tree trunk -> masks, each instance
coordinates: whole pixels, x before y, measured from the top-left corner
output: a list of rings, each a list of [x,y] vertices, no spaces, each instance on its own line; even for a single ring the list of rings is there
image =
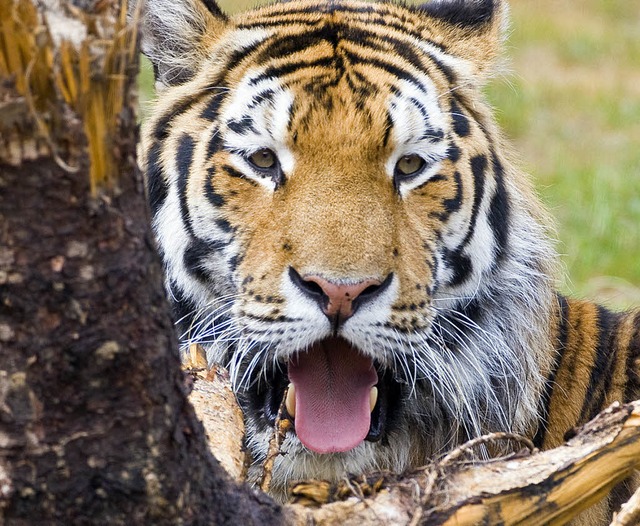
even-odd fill
[[[27,0],[0,0],[0,523],[153,524],[205,523],[282,524],[281,509],[268,498],[232,482],[208,451],[202,427],[187,400],[172,325],[162,289],[161,269],[149,232],[143,184],[135,159],[137,136],[135,84],[137,53],[134,34],[125,28],[124,8],[104,0],[73,7],[47,1],[44,19]],[[74,42],[61,42],[47,27]]]

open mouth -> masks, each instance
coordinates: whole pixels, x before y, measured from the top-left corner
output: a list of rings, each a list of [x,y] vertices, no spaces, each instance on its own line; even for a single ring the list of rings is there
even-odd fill
[[[316,343],[307,351],[296,354],[286,365],[286,370],[276,371],[271,381],[256,393],[253,402],[259,404],[267,421],[273,425],[286,392],[286,409],[294,423],[296,435],[309,450],[322,454],[349,451],[366,440],[374,442],[384,439],[393,422],[393,416],[400,399],[400,386],[392,377],[390,371],[384,369],[341,338],[329,338]]]

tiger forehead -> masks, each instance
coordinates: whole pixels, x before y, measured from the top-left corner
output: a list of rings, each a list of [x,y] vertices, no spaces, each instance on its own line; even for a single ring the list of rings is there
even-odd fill
[[[388,139],[390,131],[383,97],[379,97],[380,105],[370,99],[365,109],[356,95],[348,93],[348,88],[342,86],[342,90],[336,89],[333,95],[329,94],[314,100],[306,100],[298,104],[297,111],[291,115],[289,131],[290,140],[298,149],[306,151],[312,150],[319,154],[330,157],[339,152],[344,156],[363,158],[372,158],[389,151],[390,143]]]
[[[244,65],[234,77],[243,90],[237,96],[248,102],[242,105],[243,119],[248,122],[252,113],[282,111],[290,115],[288,134],[295,143],[299,140],[339,142],[346,144],[360,139],[363,132],[375,139],[376,147],[386,147],[390,129],[395,124],[387,111],[394,98],[403,97],[403,91],[419,93],[410,97],[414,112],[439,111],[438,97],[433,97],[434,92],[447,93],[453,80],[451,72],[440,62],[420,48],[404,17],[388,13],[395,6],[347,3],[337,6],[309,2],[299,4],[313,9],[293,9],[295,3],[270,7],[268,17],[259,10],[237,26],[238,30],[245,31],[266,25],[267,18],[273,22],[273,16],[287,16],[288,24],[283,22],[244,58]],[[273,103],[275,92],[287,89],[293,96],[293,106],[277,108]],[[425,104],[417,99],[431,91],[432,104]],[[233,112],[226,112],[233,118]]]
[[[387,87],[398,79],[409,78],[418,73],[428,73],[444,84],[456,82],[453,71],[425,49],[429,48],[439,54],[447,52],[441,40],[425,24],[425,20],[406,8],[389,4],[367,4],[349,1],[340,3],[328,2],[294,2],[274,5],[245,14],[235,24],[235,29],[240,31],[265,30],[266,35],[263,41],[242,58],[248,68],[264,67],[263,77],[277,77],[288,83],[307,83],[306,88],[316,93],[345,76],[352,87],[366,95],[366,84],[370,83],[377,87]],[[376,69],[377,80],[368,79],[367,70]],[[314,87],[309,85],[309,75],[312,71]]]
[[[309,26],[316,25],[325,21],[333,21],[337,22],[352,21],[396,27],[401,26],[403,30],[412,30],[419,31],[423,29],[424,21],[409,7],[388,2],[382,3],[365,2],[356,0],[344,0],[339,2],[314,0],[294,0],[286,2],[280,2],[264,6],[239,14],[235,20],[238,27],[284,27],[297,24]]]

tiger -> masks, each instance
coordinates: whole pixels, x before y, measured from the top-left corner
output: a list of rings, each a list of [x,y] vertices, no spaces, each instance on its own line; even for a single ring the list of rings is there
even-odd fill
[[[166,287],[183,345],[201,344],[210,363],[227,367],[246,422],[246,446],[252,460],[247,479],[257,485],[279,410],[293,421],[274,465],[270,493],[284,502],[290,482],[303,479],[336,480],[381,469],[399,473],[421,466],[468,440],[501,430],[530,437],[539,449],[561,445],[566,434],[614,402],[639,399],[640,312],[614,312],[592,302],[569,298],[557,291],[558,262],[551,219],[498,126],[482,89],[498,70],[509,17],[505,0],[437,0],[414,6],[390,0],[289,0],[227,16],[214,0],[148,0],[131,8],[139,22],[141,49],[153,65],[158,96],[152,114],[142,126],[141,151],[152,224],[166,274]],[[613,497],[583,523],[605,523]]]

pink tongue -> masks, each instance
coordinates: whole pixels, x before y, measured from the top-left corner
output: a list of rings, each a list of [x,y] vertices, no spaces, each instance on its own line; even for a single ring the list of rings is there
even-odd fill
[[[352,449],[362,442],[367,435],[370,427],[370,390],[377,382],[378,378],[372,360],[361,355],[345,341],[340,339],[329,339],[315,345],[307,352],[301,353],[289,362],[289,377],[296,389],[296,404],[295,427],[296,433],[301,442],[310,450],[320,453],[342,452]]]

